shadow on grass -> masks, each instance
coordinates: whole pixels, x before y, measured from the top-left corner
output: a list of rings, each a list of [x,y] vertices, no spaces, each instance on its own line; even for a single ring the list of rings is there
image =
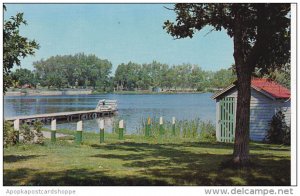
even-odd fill
[[[148,179],[147,177],[137,176],[128,176],[124,177],[114,176],[107,175],[104,171],[91,171],[84,169],[77,169],[67,170],[59,172],[40,172],[27,168],[21,168],[23,169],[11,170],[4,170],[4,186],[14,186],[18,185],[35,186],[112,186],[116,185],[121,186],[126,186],[159,185],[169,185],[164,181],[152,179]]]
[[[254,143],[250,143],[250,150],[273,150],[286,151],[290,151],[290,146],[283,145],[279,145],[269,144],[256,142]]]
[[[157,144],[141,143],[129,142],[125,142],[123,143],[119,143],[104,145],[93,144],[92,147],[100,149],[115,150],[123,149],[126,150],[137,152],[147,150],[148,147],[156,146],[163,147],[195,147],[206,148],[213,149],[211,148],[220,149],[227,149],[232,150],[233,148],[233,143],[213,142],[191,142],[171,143]],[[290,151],[290,147],[289,146],[277,145],[268,144],[255,142],[250,144],[250,150],[275,150],[286,151]]]
[[[92,156],[95,157],[113,159],[120,159],[125,167],[134,168],[139,168],[140,174],[150,176],[153,178],[166,179],[166,181],[172,181],[172,184],[179,185],[260,185],[290,185],[290,158],[267,154],[263,155],[253,155],[251,159],[255,164],[253,167],[241,169],[235,168],[221,168],[222,162],[231,159],[231,154],[214,154],[199,152],[198,153],[189,151],[183,147],[194,147],[224,149],[232,149],[232,144],[191,143],[175,144],[156,144],[138,143],[126,142],[119,145],[112,145],[100,146],[94,145],[93,147],[105,150],[111,149],[115,150],[126,151],[128,154],[99,154]],[[258,145],[251,149],[265,150],[269,148]],[[272,147],[273,150],[278,148]]]
[[[11,163],[20,161],[24,161],[34,158],[42,156],[46,156],[44,155],[29,155],[25,156],[21,155],[4,155],[3,158],[4,162],[7,163]]]
[[[225,154],[211,153],[201,150],[193,150],[185,147],[200,147],[205,148],[228,149],[232,149],[232,144],[226,144],[194,143],[172,144],[157,144],[124,142],[122,143],[99,145],[90,145],[96,150],[97,154],[89,155],[91,157],[118,161],[122,165],[124,170],[134,170],[131,175],[122,176],[115,174],[112,169],[103,171],[93,171],[81,168],[77,169],[69,169],[58,172],[43,172],[26,168],[4,170],[4,185],[22,185],[67,186],[71,185],[76,186],[99,186],[103,185],[108,186],[145,185],[149,186],[154,185],[196,185],[205,186],[212,185],[216,186],[221,185],[269,185],[290,185],[290,161],[288,157],[281,157],[274,154],[256,155],[251,157],[256,166],[246,169],[224,168],[220,167],[221,163],[231,158],[231,153]]]
[[[233,148],[233,143],[214,142],[182,142],[184,143],[176,144],[162,144],[162,145],[178,147],[178,146],[187,147],[196,147],[207,148],[224,149],[228,149],[232,150]],[[286,151],[290,151],[290,147],[289,146],[279,145],[268,144],[255,142],[250,144],[250,150],[275,150]]]

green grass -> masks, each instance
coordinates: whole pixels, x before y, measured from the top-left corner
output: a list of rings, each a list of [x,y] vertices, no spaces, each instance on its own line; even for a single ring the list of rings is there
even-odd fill
[[[187,138],[200,139],[197,141],[216,141],[215,132],[215,125],[210,121],[201,121],[201,119],[197,118],[196,119],[190,120],[176,120],[176,125],[174,131],[173,130],[173,126],[171,121],[168,121],[164,120],[163,128],[162,133],[163,131],[163,137],[166,138],[171,138],[176,139]],[[155,138],[160,138],[160,129],[159,118],[157,117],[153,117],[151,118],[150,129],[150,135]],[[141,135],[145,135],[147,120],[148,119],[141,119],[140,127],[137,127],[136,129],[137,134]],[[114,131],[118,125],[119,124],[115,124],[114,127]]]
[[[47,140],[44,145],[28,145],[20,144],[16,146],[11,146],[4,149],[4,185],[290,185],[290,148],[285,146],[261,144],[262,143],[251,143],[251,158],[254,163],[253,167],[244,169],[222,168],[221,163],[231,158],[233,144],[199,142],[200,139],[171,137],[158,139],[153,137],[146,139],[142,136],[132,135],[126,135],[124,141],[119,141],[117,134],[105,134],[105,144],[99,144],[99,134],[84,132],[82,145],[76,145],[73,140],[59,140],[54,144]],[[74,131],[61,130],[56,132],[74,134]]]

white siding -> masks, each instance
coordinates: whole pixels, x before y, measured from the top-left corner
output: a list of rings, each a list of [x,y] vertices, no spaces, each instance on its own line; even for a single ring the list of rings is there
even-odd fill
[[[290,124],[291,113],[290,108],[290,101],[286,102],[277,100],[272,100],[272,99],[257,91],[251,88],[250,116],[250,139],[254,141],[262,141],[264,138],[269,128],[269,124],[274,114],[280,109],[283,111],[286,117],[286,121],[289,126]],[[219,98],[223,98],[224,96],[237,98],[237,92],[236,88],[234,88],[223,95]],[[217,127],[215,128],[219,129],[218,122],[219,118],[217,114],[217,122],[216,120]],[[217,108],[218,108],[219,104],[217,104]],[[219,112],[219,109],[216,111]],[[217,103],[219,100],[218,98]]]
[[[275,113],[274,104],[274,100],[273,100],[261,93],[253,89],[251,89],[251,93],[250,112],[250,139],[256,141],[262,141],[265,137],[266,134],[269,127],[269,123]]]

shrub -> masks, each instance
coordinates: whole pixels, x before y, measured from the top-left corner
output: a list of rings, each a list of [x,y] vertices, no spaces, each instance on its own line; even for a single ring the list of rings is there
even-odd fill
[[[4,124],[4,135],[3,133],[4,139],[4,147],[7,147],[9,145],[13,145],[17,143],[17,136],[16,132],[13,127],[13,124],[11,122],[5,121]]]
[[[31,144],[35,143],[36,144],[43,144],[44,140],[44,137],[41,130],[43,125],[40,121],[36,121],[33,125],[33,128],[32,128],[28,125],[27,124],[23,124],[21,127],[20,134],[23,138],[23,143],[27,143]]]
[[[43,144],[44,142],[44,137],[42,131],[41,132],[43,125],[43,123],[39,121],[36,121],[33,126],[34,126],[35,134],[35,140],[34,142],[38,144]]]
[[[290,132],[291,130],[289,126],[288,125],[283,139],[283,144],[288,145],[292,144],[291,143],[291,137]]]
[[[205,141],[214,142],[216,141],[216,130],[214,124],[209,121],[205,122],[202,122],[200,126],[201,131],[200,135],[201,141]]]
[[[34,137],[35,136],[34,132],[30,127],[28,124],[23,124],[21,127],[20,134],[23,138],[23,143],[33,143]]]
[[[290,143],[290,127],[288,127],[285,121],[285,116],[282,111],[278,111],[272,118],[271,122],[269,124],[269,129],[266,136],[265,137],[264,141],[275,144],[285,144],[289,145]]]

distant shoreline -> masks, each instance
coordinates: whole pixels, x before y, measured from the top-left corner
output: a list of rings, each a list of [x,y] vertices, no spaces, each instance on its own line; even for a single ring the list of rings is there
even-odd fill
[[[204,91],[169,91],[157,92],[153,92],[147,91],[149,92],[141,91],[118,91],[114,92],[111,93],[115,94],[119,94],[123,95],[121,94],[128,95],[134,95],[151,94],[155,95],[158,94],[198,94],[207,93]]]
[[[206,91],[165,91],[161,92],[143,91],[125,91],[105,92],[93,92],[93,90],[89,89],[80,89],[54,90],[43,90],[35,89],[37,90],[29,89],[20,89],[22,90],[9,91],[3,96],[52,96],[57,95],[55,96],[70,95],[95,95],[99,94],[100,95],[109,93],[123,95],[133,95],[154,94],[197,94],[206,93]]]
[[[87,95],[92,94],[92,90],[81,89],[79,90],[70,89],[66,90],[50,90],[32,89],[22,89],[18,90],[12,91],[5,92],[7,93],[3,96],[51,96],[55,95],[59,96],[64,95]]]

